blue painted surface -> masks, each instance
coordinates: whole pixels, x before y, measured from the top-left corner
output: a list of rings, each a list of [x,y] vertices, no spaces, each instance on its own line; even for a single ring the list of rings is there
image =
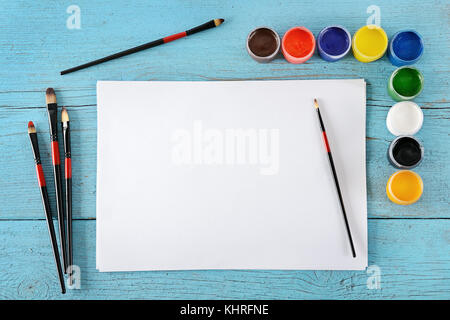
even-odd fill
[[[81,8],[81,30],[66,27],[68,2],[17,1],[7,3],[0,13],[0,299],[104,298],[108,299],[129,298],[282,298],[291,299],[314,298],[349,299],[382,298],[450,298],[450,227],[449,222],[450,134],[449,71],[448,64],[450,54],[448,0],[427,2],[399,0],[394,7],[390,1],[369,2],[352,0],[334,1],[255,1],[135,1],[131,2],[79,0],[75,4]],[[367,289],[368,274],[364,272],[264,271],[239,271],[100,273],[95,270],[96,80],[170,80],[323,79],[327,78],[365,78],[367,82],[367,172],[369,231],[369,264],[379,266],[381,271],[381,289]],[[245,48],[245,41],[249,31],[262,24],[272,27],[282,36],[290,27],[303,25],[316,34],[326,25],[344,25],[353,35],[368,19],[367,6],[377,4],[381,10],[381,25],[390,37],[400,29],[413,28],[423,36],[425,50],[416,67],[424,74],[425,88],[416,101],[424,112],[424,124],[417,136],[425,146],[424,161],[415,170],[424,178],[424,194],[418,203],[405,207],[390,203],[385,194],[386,180],[396,170],[387,162],[386,151],[393,138],[385,126],[387,111],[394,103],[386,91],[387,80],[394,68],[386,57],[367,65],[356,61],[351,54],[331,65],[316,54],[303,65],[288,64],[281,55],[269,64],[259,64],[249,57]],[[28,121],[33,120],[37,128],[46,177],[52,176],[44,91],[48,87],[55,87],[59,104],[67,106],[71,118],[75,231],[75,262],[81,267],[82,287],[62,297],[59,293],[26,130]],[[226,22],[216,29],[61,77],[61,70],[195,26],[212,18],[225,18]],[[53,208],[55,203],[53,187],[50,183],[49,191]]]
[[[398,66],[410,65],[416,63],[420,58],[423,52],[424,47],[422,37],[415,30],[410,29],[408,30],[402,30],[393,35],[390,41],[387,53],[389,59],[393,65]]]
[[[344,57],[350,50],[351,46],[351,35],[344,27],[340,26],[331,26],[323,29],[319,34],[317,38],[317,46],[319,55],[325,60],[332,62],[337,61]]]

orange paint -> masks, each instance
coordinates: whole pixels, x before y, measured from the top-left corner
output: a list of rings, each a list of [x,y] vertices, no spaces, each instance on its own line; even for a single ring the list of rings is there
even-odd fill
[[[307,28],[303,27],[294,27],[286,32],[283,38],[282,45],[282,50],[285,57],[289,62],[294,63],[302,63],[309,59],[313,54],[315,50],[315,40],[314,36]]]
[[[313,42],[311,38],[308,33],[303,30],[296,29],[292,31],[288,36],[285,43],[286,45],[286,49],[291,56],[298,57],[303,57],[308,54],[311,50],[313,46]]]
[[[388,196],[390,200],[397,204],[404,205],[408,205],[413,203],[417,201],[421,197],[423,190],[423,183],[421,177],[416,173],[412,171],[406,170],[400,170],[393,174],[389,179],[386,187],[386,191]]]

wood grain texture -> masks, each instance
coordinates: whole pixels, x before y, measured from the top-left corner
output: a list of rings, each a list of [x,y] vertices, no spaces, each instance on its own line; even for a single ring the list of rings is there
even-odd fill
[[[388,176],[395,171],[387,163],[386,150],[393,137],[386,129],[385,119],[388,108],[394,103],[386,93],[386,80],[394,68],[385,57],[374,63],[364,64],[355,60],[351,55],[336,63],[328,63],[315,56],[305,64],[293,66],[280,57],[270,64],[257,64],[245,52],[245,36],[255,25],[269,24],[282,35],[291,26],[302,24],[309,27],[316,35],[326,24],[341,23],[353,33],[367,20],[366,5],[356,1],[342,1],[337,5],[317,5],[315,1],[274,3],[269,1],[237,3],[230,1],[203,1],[199,3],[179,1],[157,2],[135,1],[132,6],[108,1],[78,1],[81,11],[81,30],[67,30],[65,22],[68,15],[61,3],[29,3],[13,2],[0,13],[4,37],[0,39],[0,64],[7,67],[0,69],[0,147],[6,151],[0,158],[0,196],[0,219],[33,219],[42,217],[37,189],[34,183],[34,173],[26,133],[26,122],[33,119],[37,127],[43,151],[45,173],[50,176],[49,150],[47,132],[48,128],[44,103],[44,91],[47,86],[55,87],[60,105],[68,105],[73,128],[74,214],[76,218],[95,218],[96,106],[95,84],[97,80],[205,80],[282,79],[365,78],[368,83],[367,102],[367,147],[368,201],[369,217],[450,217],[449,204],[449,133],[450,106],[448,94],[448,64],[441,62],[449,60],[449,43],[445,31],[449,25],[447,1],[436,1],[426,5],[419,1],[400,1],[394,6],[389,6],[387,1],[380,3],[383,27],[389,35],[402,28],[414,26],[425,38],[425,52],[417,66],[422,70],[426,82],[424,91],[417,101],[423,108],[425,116],[424,126],[418,136],[425,144],[425,160],[416,171],[424,178],[425,190],[422,200],[413,206],[402,207],[392,204],[387,200],[384,189]],[[205,20],[218,16],[226,18],[226,22],[219,28],[166,45],[64,76],[59,75],[60,70],[184,29]]]
[[[75,222],[76,257],[83,269],[83,290],[72,292],[66,297],[83,298],[406,298],[449,298],[449,235],[450,121],[449,74],[450,43],[448,37],[450,4],[447,0],[419,1],[377,1],[381,11],[381,24],[389,36],[403,28],[414,28],[424,36],[424,55],[417,65],[425,77],[425,89],[416,100],[425,114],[424,126],[418,135],[425,145],[425,159],[416,170],[424,179],[424,195],[418,203],[405,207],[389,203],[384,190],[388,176],[396,170],[388,165],[386,153],[389,142],[394,138],[386,129],[385,120],[388,109],[393,103],[386,91],[387,78],[394,69],[386,57],[369,64],[359,63],[351,55],[336,63],[325,62],[316,55],[304,65],[291,65],[281,57],[269,64],[257,64],[245,52],[245,40],[249,31],[260,25],[272,26],[282,36],[291,26],[304,25],[317,35],[321,28],[331,24],[343,24],[352,34],[367,21],[369,3],[354,0],[332,1],[304,1],[288,0],[276,2],[267,0],[137,1],[132,2],[79,0],[75,2],[81,9],[81,30],[68,30],[66,24],[68,3],[56,1],[13,1],[2,7],[0,14],[0,209],[0,298],[60,298],[43,222],[43,215],[26,128],[27,122],[32,119],[37,127],[46,178],[51,181],[50,149],[44,91],[48,87],[55,87],[59,104],[68,107],[72,126],[73,178],[73,211],[75,219],[89,219]],[[367,290],[365,272],[296,272],[254,271],[168,272],[100,274],[95,270],[95,224],[95,220],[96,130],[96,80],[210,80],[323,79],[328,78],[365,78],[367,82],[367,167],[370,262],[383,268],[382,290]],[[197,25],[212,18],[225,18],[225,24],[213,30],[68,75],[59,76],[61,70]],[[53,184],[49,183],[50,200],[55,210]]]
[[[0,223],[0,251],[2,255],[0,262],[0,299],[190,299],[373,299],[402,299],[409,298],[448,299],[450,290],[450,261],[442,249],[449,249],[450,241],[450,220],[382,220],[369,221],[369,265],[377,265],[381,272],[381,289],[367,289],[367,282],[369,275],[364,271],[259,271],[255,270],[217,271],[172,271],[101,273],[95,270],[95,221],[86,220],[76,221],[74,225],[74,260],[81,268],[81,290],[69,290],[65,297],[60,294],[46,228],[45,221],[9,221]]]

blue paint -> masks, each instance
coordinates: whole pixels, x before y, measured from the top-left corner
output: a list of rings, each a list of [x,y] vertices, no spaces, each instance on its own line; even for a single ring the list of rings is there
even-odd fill
[[[349,52],[351,45],[351,39],[350,34],[344,27],[340,26],[330,26],[325,28],[319,33],[317,41],[319,54],[324,60],[332,62],[336,61],[342,58]]]
[[[419,60],[423,52],[423,43],[422,38],[416,31],[412,30],[403,30],[396,33],[392,38],[389,44],[388,57],[392,64],[396,66],[400,66],[409,65],[413,64]]]

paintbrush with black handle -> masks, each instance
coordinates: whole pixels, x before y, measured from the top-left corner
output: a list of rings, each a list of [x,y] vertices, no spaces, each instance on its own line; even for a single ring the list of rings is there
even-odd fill
[[[65,163],[64,165],[65,179],[65,189],[66,193],[65,202],[67,230],[68,250],[67,254],[68,266],[69,282],[69,286],[72,286],[73,282],[73,253],[72,220],[72,175],[71,152],[70,122],[67,110],[63,106],[61,113],[61,121],[63,138]]]
[[[46,184],[41,162],[39,149],[38,140],[35,127],[31,120],[28,124],[28,132],[31,144],[35,162],[36,166],[36,172],[45,214],[49,233],[53,251],[54,258],[62,291],[63,295],[66,292],[64,278],[60,260],[55,232],[52,218],[50,205],[48,195]]]
[[[63,197],[62,192],[61,173],[60,158],[57,128],[57,109],[56,96],[53,88],[48,88],[46,91],[46,99],[49,125],[50,129],[51,149],[53,168],[55,186],[57,207],[57,213],[59,226],[60,242],[62,256],[64,268],[64,273],[66,273],[68,264],[67,264],[66,241],[65,227],[64,210]]]

